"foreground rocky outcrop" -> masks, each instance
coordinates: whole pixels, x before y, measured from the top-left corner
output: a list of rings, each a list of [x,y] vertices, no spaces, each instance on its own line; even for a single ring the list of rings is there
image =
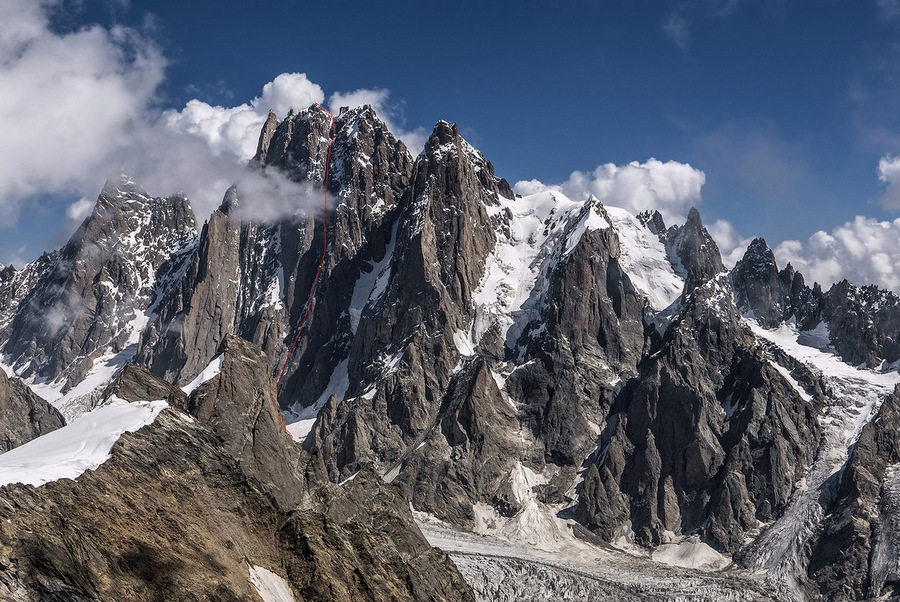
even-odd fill
[[[244,600],[259,598],[249,580],[249,567],[261,567],[285,579],[297,600],[473,600],[471,591],[444,554],[432,549],[415,526],[400,490],[384,484],[369,470],[340,487],[322,480],[313,458],[302,452],[280,428],[265,356],[246,341],[228,337],[221,350],[224,354],[221,373],[198,388],[190,397],[191,415],[174,408],[165,409],[152,424],[118,439],[107,462],[73,480],[54,481],[38,488],[13,484],[0,489],[0,598],[13,601]],[[131,372],[111,391],[120,395],[149,385],[165,390],[166,383],[149,383],[150,374]]]
[[[63,426],[65,422],[61,414],[51,405],[36,395],[20,380],[8,378],[4,370],[0,368],[0,422],[3,426],[0,435],[0,455],[33,439]]]

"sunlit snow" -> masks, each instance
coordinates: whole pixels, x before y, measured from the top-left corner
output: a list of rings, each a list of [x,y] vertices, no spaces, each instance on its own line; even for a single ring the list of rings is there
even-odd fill
[[[113,397],[107,404],[97,408],[69,424],[0,455],[0,484],[21,483],[39,486],[48,482],[64,478],[74,479],[87,470],[95,469],[108,459],[113,445],[123,433],[135,431],[154,421],[156,417],[168,404],[164,401],[157,401],[128,403]]]
[[[295,600],[293,593],[288,583],[281,577],[275,573],[259,566],[248,564],[250,580],[263,602],[294,602]]]
[[[220,354],[220,355],[212,359],[203,371],[191,382],[182,388],[182,391],[187,395],[189,395],[202,384],[210,380],[219,374],[221,371],[224,358],[224,354]]]

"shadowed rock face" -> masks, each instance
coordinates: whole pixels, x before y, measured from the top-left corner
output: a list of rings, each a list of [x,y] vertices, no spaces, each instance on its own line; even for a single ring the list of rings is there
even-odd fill
[[[250,167],[278,169],[302,186],[296,213],[278,216],[269,224],[256,223],[253,205],[242,202],[239,189],[232,189],[202,229],[199,245],[182,277],[165,293],[155,321],[143,336],[138,361],[157,374],[181,384],[189,383],[207,363],[226,334],[236,334],[255,343],[267,353],[273,371],[279,368],[304,313],[324,247],[320,198],[332,132],[330,117],[314,105],[279,122],[272,114],[260,137],[259,150]],[[304,338],[289,363],[278,395],[283,407],[316,399],[327,384],[329,375],[345,354],[352,335],[348,311],[355,282],[372,261],[382,260],[391,237],[391,223],[399,201],[409,184],[413,161],[402,142],[396,139],[368,106],[341,113],[336,119],[329,171],[329,205],[326,260],[315,291]]]
[[[193,393],[190,404],[194,418],[174,408],[164,410],[153,424],[119,438],[108,461],[76,479],[52,482],[41,487],[14,485],[0,488],[0,599],[15,601],[247,600],[257,598],[249,579],[248,564],[265,568],[285,578],[298,600],[474,600],[471,592],[445,555],[430,548],[413,523],[407,503],[397,488],[384,485],[375,475],[365,471],[341,488],[321,479],[313,461],[276,425],[273,387],[264,355],[248,342],[229,337],[223,342],[223,371]],[[163,391],[168,385],[143,372],[129,371],[120,378],[115,394],[144,390]]]
[[[696,288],[724,270],[718,246],[703,225],[699,213],[693,206],[684,225],[670,227],[665,234],[665,241],[670,258],[674,261],[680,262],[686,276],[684,294],[688,295]],[[661,218],[657,223],[661,225]]]
[[[816,418],[823,404],[820,390],[812,402],[806,402],[772,364],[782,361],[814,390],[815,380],[802,366],[789,364],[787,357],[771,358],[739,320],[732,304],[720,302],[722,293],[729,291],[727,280],[722,276],[696,289],[666,333],[660,349],[642,362],[639,374],[619,393],[600,439],[599,452],[590,464],[578,504],[580,520],[609,540],[628,533],[630,524],[638,541],[655,546],[664,541],[665,532],[701,534],[705,540],[728,553],[739,549],[747,531],[780,515],[794,490],[797,481],[814,457],[819,434]]]
[[[65,422],[61,414],[51,405],[36,395],[18,379],[9,379],[4,371],[0,368],[0,424],[3,428],[0,432],[0,453],[8,451],[42,435],[64,426]]]

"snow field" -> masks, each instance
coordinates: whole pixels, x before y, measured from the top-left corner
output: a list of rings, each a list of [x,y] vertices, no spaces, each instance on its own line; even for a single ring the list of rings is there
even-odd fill
[[[153,422],[158,414],[169,405],[164,401],[149,401],[129,403],[114,397],[106,404],[97,408],[65,426],[0,455],[0,485],[19,483],[38,486],[63,478],[75,479],[86,471],[96,469],[111,457],[111,448],[123,433],[135,431]]]

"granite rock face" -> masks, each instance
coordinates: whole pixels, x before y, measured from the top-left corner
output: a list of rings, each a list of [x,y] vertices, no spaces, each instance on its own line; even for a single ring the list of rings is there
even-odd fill
[[[718,247],[712,237],[703,225],[699,212],[696,208],[692,207],[689,212],[686,222],[681,226],[672,226],[666,231],[665,236],[667,249],[673,262],[679,262],[686,274],[685,287],[684,291],[685,295],[690,294],[693,290],[724,270]]]
[[[300,450],[277,425],[272,383],[264,356],[251,343],[228,337],[222,347],[223,371],[194,392],[190,400],[196,419],[174,408],[164,410],[152,424],[120,438],[106,463],[74,480],[59,480],[40,487],[13,485],[0,488],[0,597],[9,601],[136,600],[244,600],[258,597],[250,581],[249,567],[261,567],[283,578],[297,600],[474,600],[472,593],[444,553],[431,549],[415,526],[401,493],[366,471],[342,488],[321,480],[314,460]],[[131,371],[120,379],[119,390],[165,389],[165,382],[150,383],[152,376]],[[259,386],[271,393],[259,399]]]
[[[328,377],[347,350],[355,323],[349,318],[354,284],[373,262],[384,258],[391,236],[389,218],[408,185],[412,161],[404,145],[393,136],[368,106],[341,113],[334,121],[317,106],[279,121],[271,114],[261,134],[258,152],[250,167],[277,169],[300,185],[305,197],[318,198],[317,186],[324,185],[326,160],[329,164],[329,208],[327,229],[323,229],[318,200],[265,224],[252,221],[254,207],[241,200],[240,190],[232,189],[206,223],[188,269],[162,299],[157,317],[143,337],[138,360],[155,373],[182,384],[192,380],[214,353],[226,334],[235,334],[260,345],[269,357],[273,371],[281,367],[296,329],[306,315],[308,328],[288,364],[279,394],[282,405],[288,407],[303,399],[315,399],[327,385]],[[319,270],[324,248],[325,258],[312,300],[307,309],[313,278]]]
[[[144,314],[155,300],[158,287],[175,267],[184,251],[192,247],[196,238],[194,216],[186,197],[151,198],[126,176],[107,182],[91,214],[62,249],[29,265],[9,283],[5,300],[17,304],[1,336],[5,342],[2,351],[21,377],[37,377],[52,380],[64,378],[68,389],[79,383],[100,355],[120,353],[135,345]]]
[[[65,422],[58,410],[35,394],[17,378],[7,378],[5,371],[0,368],[0,422],[3,426],[0,436],[0,454],[10,450],[42,435],[64,426]]]
[[[159,305],[155,319],[142,336],[137,360],[153,372],[172,382],[183,384],[190,382],[205,366],[227,334],[240,334],[269,352],[277,352],[282,344],[284,315],[284,307],[280,300],[279,263],[279,227],[241,223],[233,218],[230,211],[238,192],[232,189],[228,193],[221,207],[212,214],[202,229],[198,244],[177,281],[167,289]]]
[[[900,387],[886,398],[875,418],[865,426],[844,469],[834,484],[835,501],[811,550],[808,573],[812,585],[810,594],[828,600],[890,599],[900,594],[900,573],[897,568],[897,560],[900,550],[897,527],[900,523],[900,474],[897,469],[900,464]]]
[[[639,374],[620,391],[600,438],[599,452],[591,461],[577,509],[581,521],[609,540],[633,532],[636,541],[650,546],[666,542],[667,534],[699,534],[716,548],[734,553],[758,521],[770,520],[784,511],[799,478],[814,456],[819,435],[816,417],[821,409],[821,392],[811,401],[804,400],[777,368],[779,363],[800,374],[806,369],[761,347],[727,300],[731,287],[722,275],[696,288],[666,332],[660,348],[641,362]],[[809,374],[802,376],[814,391],[815,379]]]
[[[511,450],[515,420],[486,367],[470,361],[457,345],[459,333],[469,329],[474,309],[472,295],[482,275],[484,261],[494,244],[490,209],[499,206],[499,196],[512,194],[506,182],[494,176],[492,166],[460,136],[455,124],[439,122],[413,168],[411,186],[401,202],[389,272],[379,296],[368,294],[346,362],[350,384],[342,404],[325,411],[307,443],[309,449],[319,449],[332,478],[344,478],[369,462],[376,462],[384,472],[399,471],[404,464],[416,465],[400,479],[421,506],[464,524],[471,521],[471,502],[495,498],[515,458],[508,454],[495,455],[486,466],[481,453],[483,445]],[[462,486],[467,491],[435,496],[435,492],[411,486],[417,480],[428,481],[430,490],[438,483],[430,477],[460,471],[480,472],[474,487]],[[488,416],[504,421],[496,430],[497,437],[484,435],[482,428],[495,429]],[[447,487],[454,490],[458,485],[449,479]],[[431,457],[422,463],[422,453]]]

